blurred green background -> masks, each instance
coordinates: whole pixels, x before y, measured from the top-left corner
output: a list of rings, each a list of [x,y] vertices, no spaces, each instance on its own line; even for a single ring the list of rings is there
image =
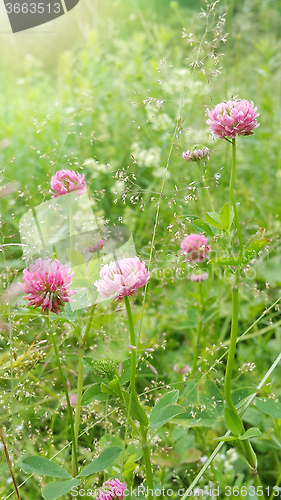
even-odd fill
[[[250,223],[263,226],[274,225],[280,213],[278,204],[280,179],[280,37],[280,1],[222,1],[215,6],[217,16],[227,13],[224,33],[228,33],[227,43],[219,43],[214,52],[226,54],[218,59],[221,74],[208,80],[208,68],[216,69],[207,56],[211,51],[213,32],[209,32],[204,40],[206,75],[199,70],[191,77],[190,64],[196,56],[197,45],[190,47],[181,31],[193,32],[198,42],[204,34],[205,18],[198,18],[198,12],[205,2],[138,2],[128,1],[81,2],[71,12],[48,24],[17,34],[1,33],[0,99],[1,169],[1,185],[17,180],[20,189],[1,202],[4,221],[14,213],[14,230],[26,206],[39,204],[47,195],[50,176],[60,168],[83,168],[97,213],[114,223],[123,215],[125,223],[143,239],[143,229],[150,232],[155,213],[148,205],[151,191],[159,192],[183,93],[187,88],[181,113],[182,129],[172,152],[165,190],[169,193],[163,205],[163,230],[170,217],[170,204],[174,196],[174,185],[180,190],[186,187],[188,182],[198,181],[198,173],[194,167],[183,163],[179,153],[201,140],[210,146],[205,119],[205,107],[233,96],[254,100],[261,115],[261,126],[253,138],[245,138],[239,146],[240,172],[238,182],[246,202],[241,208]],[[228,149],[226,144],[214,143],[211,158],[211,175],[222,173],[217,192],[223,202],[228,181]],[[122,203],[123,186],[115,177],[120,169],[136,176],[136,187],[127,183],[127,203]],[[177,215],[202,211],[202,204],[185,203],[186,191],[176,197],[185,205],[182,211],[177,205]],[[143,217],[140,202],[133,206],[128,201],[134,193],[143,199],[149,209]],[[4,17],[1,22],[6,30],[8,21]],[[217,186],[213,178],[211,188]],[[118,201],[114,203],[116,190]]]

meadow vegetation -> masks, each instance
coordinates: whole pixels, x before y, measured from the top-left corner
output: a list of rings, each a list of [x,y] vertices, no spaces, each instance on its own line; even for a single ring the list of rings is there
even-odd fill
[[[155,486],[175,491],[189,488],[229,427],[224,420],[224,380],[232,319],[231,279],[225,279],[224,265],[204,263],[210,278],[199,284],[190,280],[188,263],[182,258],[180,245],[185,235],[204,232],[197,219],[205,221],[205,212],[219,212],[229,200],[231,145],[210,136],[205,109],[234,97],[254,102],[260,115],[253,136],[238,137],[235,192],[244,243],[254,235],[269,240],[241,272],[238,338],[232,380],[232,397],[237,408],[244,409],[243,420],[246,431],[253,427],[261,431],[250,440],[256,455],[265,498],[273,498],[273,487],[281,485],[281,376],[280,353],[281,325],[279,305],[281,285],[280,249],[281,127],[281,8],[279,0],[224,0],[209,5],[204,2],[127,2],[121,1],[88,3],[73,30],[78,39],[67,36],[69,47],[51,56],[44,50],[32,45],[15,66],[6,54],[0,76],[0,188],[1,222],[0,261],[1,272],[0,367],[1,380],[0,419],[21,499],[42,498],[42,488],[54,480],[36,473],[22,463],[25,458],[36,455],[52,459],[71,474],[71,434],[66,404],[46,319],[38,309],[28,308],[16,286],[26,265],[23,257],[18,223],[27,211],[50,199],[50,180],[57,170],[70,169],[84,175],[95,218],[100,228],[120,226],[130,229],[138,256],[150,272],[149,284],[130,300],[137,339],[136,392],[148,414],[160,397],[170,394],[170,404],[185,407],[184,419],[180,413],[149,432],[151,459]],[[115,476],[130,485],[140,485],[146,476],[142,450],[133,424],[112,393],[100,392],[82,403],[77,454],[80,469],[110,446],[122,447],[122,454],[108,469],[83,478],[85,490]],[[85,346],[83,393],[95,384],[109,384],[116,377],[129,386],[130,331],[124,302],[110,301],[96,306]],[[222,500],[226,486],[249,487],[255,483],[236,441],[225,442],[220,447],[195,486],[205,490],[219,484]],[[79,326],[87,326],[92,309],[86,308],[78,314],[67,309],[52,319],[69,394],[76,394]],[[16,498],[3,448],[0,449],[0,490],[2,499]],[[184,161],[181,154],[196,145],[209,147],[208,163]],[[215,225],[207,235],[213,260],[223,255]],[[258,498],[248,493],[232,492],[229,498]],[[238,241],[233,224],[233,250],[238,254]],[[215,210],[211,210],[207,190]],[[198,345],[198,327],[202,328]],[[63,498],[75,498],[68,493]]]

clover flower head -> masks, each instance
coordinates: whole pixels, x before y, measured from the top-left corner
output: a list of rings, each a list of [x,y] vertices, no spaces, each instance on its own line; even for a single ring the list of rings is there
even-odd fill
[[[177,373],[184,374],[191,371],[191,369],[190,365],[184,365],[184,363],[178,363],[173,366],[173,370]]]
[[[86,186],[85,177],[84,173],[82,176],[74,171],[68,170],[60,170],[55,173],[51,178],[50,187],[51,187],[49,191],[52,195],[52,199],[68,193],[75,191],[77,191],[78,196],[86,191]]]
[[[96,500],[111,500],[115,499],[118,500],[122,500],[124,497],[123,493],[126,488],[126,484],[125,482],[121,482],[119,479],[115,478],[116,479],[109,480],[104,482],[101,488],[100,488],[98,496],[97,495]]]
[[[206,272],[200,272],[202,273],[195,274],[195,273],[190,275],[190,280],[194,282],[200,282],[204,281],[208,279],[208,273]]]
[[[208,239],[203,235],[192,233],[185,237],[181,243],[180,248],[181,246],[181,254],[187,257],[186,258],[187,262],[195,262],[197,261],[202,262],[206,257],[210,250],[210,248],[207,243],[208,243]]]
[[[23,273],[23,283],[18,283],[27,295],[24,299],[29,301],[28,306],[41,307],[41,311],[45,312],[47,309],[58,314],[66,302],[75,302],[70,297],[78,292],[69,289],[71,285],[73,273],[71,271],[66,265],[62,265],[57,259],[53,261],[49,258],[45,260],[38,258],[34,263],[29,266],[29,270],[24,268]]]
[[[145,269],[145,263],[140,261],[139,257],[134,257],[132,258],[124,258],[117,261],[113,261],[108,264],[104,265],[100,272],[100,279],[94,283],[99,293],[106,298],[111,298],[119,301],[126,296],[132,295],[141,287],[147,284],[151,274]]]
[[[104,245],[104,241],[101,239],[100,238],[99,242],[96,243],[91,246],[92,247],[87,248],[88,251],[92,253],[96,252],[102,249]]]
[[[209,157],[209,152],[210,152],[209,148],[208,148],[204,146],[203,148],[199,149],[195,147],[191,150],[187,150],[187,151],[182,153],[182,158],[187,161],[192,162],[194,162],[200,160],[204,158],[208,159]]]
[[[212,110],[207,109],[208,119],[206,122],[209,126],[210,132],[220,139],[227,137],[231,139],[235,138],[237,134],[244,136],[253,134],[253,130],[259,126],[257,119],[259,115],[253,101],[250,102],[246,100],[234,99],[217,104]]]
[[[72,407],[76,407],[77,399],[77,394],[75,393],[71,393],[73,394],[69,394],[69,398],[70,404]]]

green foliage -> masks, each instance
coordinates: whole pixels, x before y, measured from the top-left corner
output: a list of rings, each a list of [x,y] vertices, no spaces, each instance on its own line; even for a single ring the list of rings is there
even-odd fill
[[[214,231],[214,226],[212,227],[210,227],[210,225],[203,221],[198,217],[195,220],[195,222],[192,222],[192,225],[195,230],[200,232],[202,231],[206,233],[208,235],[212,237],[216,234]]]
[[[164,408],[169,405],[173,405],[177,403],[179,392],[178,390],[173,390],[162,396],[153,408],[150,414],[150,422],[152,422],[156,420],[159,416]]]
[[[265,399],[265,400],[258,398],[256,398],[255,403],[255,405],[259,410],[275,419],[281,420],[281,404],[270,399]]]
[[[228,428],[234,435],[239,436],[242,434],[243,430],[243,424],[239,416],[231,410],[229,408],[225,407],[224,412],[224,416],[226,424]]]
[[[236,434],[223,439],[223,380],[231,323],[231,294],[220,266],[242,266],[239,323],[239,336],[247,332],[237,344],[232,395],[236,407],[242,408],[280,352],[281,329],[279,304],[270,308],[280,294],[280,190],[281,186],[280,137],[280,6],[278,1],[242,1],[217,3],[214,14],[222,15],[227,11],[225,31],[229,33],[226,44],[220,44],[216,53],[225,53],[217,65],[206,57],[214,34],[207,31],[202,72],[193,67],[198,47],[195,42],[204,36],[206,19],[197,15],[206,2],[138,2],[138,8],[130,1],[88,3],[65,29],[67,16],[63,16],[57,33],[48,34],[48,43],[34,42],[35,37],[3,37],[0,89],[1,224],[0,281],[0,309],[1,425],[5,431],[9,455],[14,454],[15,473],[22,500],[41,497],[37,477],[30,474],[39,474],[45,500],[65,496],[80,479],[71,479],[67,471],[41,454],[68,465],[71,439],[62,389],[50,344],[46,320],[37,310],[22,307],[26,302],[13,293],[25,264],[20,244],[19,223],[25,212],[49,199],[49,181],[56,170],[71,168],[86,175],[87,189],[98,225],[123,225],[131,230],[138,255],[150,265],[151,277],[144,304],[141,292],[132,302],[136,331],[139,335],[136,383],[141,405],[129,396],[129,335],[123,303],[97,306],[85,349],[82,409],[78,453],[85,487],[104,480],[104,469],[109,468],[108,477],[122,477],[130,484],[144,476],[139,430],[131,427],[132,418],[148,426],[145,410],[149,415],[154,475],[166,488],[188,487],[219,440],[227,441],[201,480],[202,488],[212,481],[224,485],[252,485],[252,476],[234,450],[238,439],[252,438],[264,484],[275,485],[280,474],[280,369],[278,365],[242,418],[249,427],[242,436],[240,423],[228,413],[225,424]],[[256,102],[261,124],[252,137],[237,137],[237,196],[245,249],[241,260],[236,251],[227,255],[230,236],[238,241],[228,196],[231,146],[225,141],[210,141],[204,108],[227,99],[234,95]],[[89,311],[72,312],[67,306],[59,316],[51,315],[71,396],[77,391],[77,322],[87,323]],[[201,283],[201,290],[187,278],[190,269],[180,256],[180,243],[185,233],[205,233],[211,246],[209,280]],[[88,261],[77,250],[67,250],[76,288],[87,287],[90,294],[99,272],[100,260],[94,256]],[[202,167],[182,161],[181,153],[197,143],[210,147],[210,162]],[[188,371],[192,363],[198,325],[200,294],[204,306],[198,363],[193,381]],[[12,494],[4,452],[0,464],[3,480],[0,487],[1,498]],[[216,212],[209,205],[202,179],[203,171]],[[193,47],[188,46],[186,34],[193,31]],[[214,78],[214,71],[222,65],[222,72]],[[66,480],[49,482],[48,476]],[[218,243],[225,245],[222,255]]]
[[[46,500],[55,500],[63,495],[67,494],[71,489],[72,487],[81,485],[80,484],[80,480],[75,478],[73,478],[67,481],[65,481],[53,482],[46,485],[43,489],[42,494],[45,499]]]
[[[186,413],[179,415],[176,419],[186,426],[195,427],[199,426],[208,427],[216,424],[223,414],[222,396],[216,384],[212,380],[208,380],[198,386],[196,386],[191,380],[187,385],[182,397],[184,401],[183,404],[187,409]]]
[[[255,437],[257,437],[261,435],[260,429],[253,427],[249,429],[244,433],[244,434],[239,437],[240,442],[241,441]]]
[[[153,408],[150,414],[149,421],[149,426],[152,431],[158,429],[171,420],[178,414],[186,412],[184,408],[176,404],[178,397],[180,391],[174,390],[161,397],[160,399]]]
[[[89,404],[93,401],[96,400],[103,401],[108,399],[108,395],[101,392],[101,389],[99,384],[94,384],[85,391],[83,395],[81,403],[83,407]]]
[[[221,220],[220,215],[214,212],[207,212],[206,215],[206,222],[218,229],[221,230],[224,228]]]
[[[115,462],[122,452],[122,448],[119,446],[112,446],[103,451],[102,451],[100,455],[81,471],[77,477],[79,478],[88,476],[98,472],[103,471],[107,469]]]
[[[267,246],[270,241],[269,239],[263,238],[262,240],[258,240],[250,244],[246,249],[244,253],[241,257],[231,257],[227,256],[213,259],[208,262],[210,263],[217,264],[221,264],[231,266],[242,266],[242,267],[246,265],[257,256],[258,252],[259,252],[266,246]]]
[[[122,390],[122,396],[125,402],[126,408],[131,416],[136,420],[146,427],[148,426],[148,419],[146,414],[142,407],[140,405],[138,401],[126,391]]]
[[[229,231],[231,226],[234,219],[234,212],[232,207],[231,207],[229,202],[227,202],[222,208],[220,214],[220,219],[222,223],[223,229],[224,229],[228,232]]]
[[[54,462],[43,457],[37,456],[29,457],[24,459],[22,463],[25,465],[25,469],[41,475],[46,475],[46,476],[62,478],[66,479],[71,478],[70,474],[57,464]]]
[[[85,356],[83,359],[83,363],[96,375],[101,376],[99,377],[111,379],[117,367],[117,363],[112,359],[108,358],[97,361],[89,357]]]

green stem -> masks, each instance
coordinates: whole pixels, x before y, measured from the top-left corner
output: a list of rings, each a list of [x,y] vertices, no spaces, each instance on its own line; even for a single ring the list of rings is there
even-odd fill
[[[232,291],[232,313],[231,332],[230,343],[225,378],[225,398],[229,409],[235,413],[240,418],[233,402],[231,394],[231,385],[233,366],[234,362],[237,338],[238,328],[239,298],[239,288],[238,290],[239,283],[240,267],[238,266],[236,270],[236,281]],[[229,189],[230,197],[234,213],[234,217],[239,241],[239,253],[241,257],[243,253],[243,242],[240,224],[234,193],[236,158],[236,142],[234,137],[231,142],[232,144],[232,158],[231,175]],[[257,469],[256,456],[248,439],[244,441],[240,441],[243,451],[251,468],[251,472],[256,486],[261,486],[261,483]]]
[[[194,352],[192,366],[191,372],[190,374],[190,378],[193,378],[196,369],[198,357],[200,340],[202,331],[203,308],[202,299],[202,285],[200,281],[198,284],[199,296],[200,296],[199,311],[199,317],[197,327],[196,339]]]
[[[160,478],[161,485],[162,489],[164,486],[165,476],[166,468],[167,467],[163,466],[162,467]]]
[[[79,343],[78,360],[78,371],[77,392],[77,396],[75,408],[74,434],[75,444],[75,449],[78,450],[78,437],[80,421],[81,409],[81,403],[83,388],[83,379],[84,367],[83,363],[84,349],[84,345],[81,343]],[[73,466],[74,468],[74,463]]]
[[[229,409],[236,414],[239,419],[240,418],[232,399],[231,390],[231,385],[233,368],[235,356],[238,328],[239,299],[239,275],[240,269],[238,266],[236,273],[236,282],[232,291],[232,313],[231,332],[225,379],[224,389],[226,402]],[[251,472],[256,486],[262,486],[257,469],[256,457],[249,440],[242,440],[240,443],[245,456],[251,468]],[[264,498],[263,494],[260,498]]]
[[[238,320],[239,304],[239,300],[238,283],[236,283],[232,291],[232,315],[231,330],[230,343],[228,355],[224,386],[225,396],[226,401],[229,409],[235,413],[237,412],[232,400],[231,391],[231,384],[233,367],[235,355],[238,330]]]
[[[206,163],[206,168],[205,173],[204,171],[202,177],[204,188],[204,190],[210,206],[211,211],[214,212],[215,212],[214,206],[212,201],[209,189],[209,185],[208,187],[206,180],[206,176],[208,179],[208,175],[209,169],[207,161]]]
[[[108,398],[105,402],[105,434],[107,434],[108,430],[108,421],[107,417],[108,413]],[[110,431],[109,432],[110,434]]]
[[[153,491],[153,479],[151,463],[150,458],[150,452],[149,445],[147,439],[147,431],[142,424],[140,424],[140,428],[142,436],[142,441],[141,443],[144,461],[145,466],[146,478],[146,483],[148,490],[148,497],[147,495],[148,500],[153,500],[154,496]]]
[[[0,438],[3,446],[6,459],[9,469],[12,479],[14,487],[16,494],[18,500],[20,500],[19,492],[17,486],[13,470],[12,465],[10,461],[9,455],[4,438],[3,431],[2,433],[2,429],[0,426]]]
[[[130,380],[131,396],[138,401],[138,398],[135,385],[136,372],[137,358],[137,350],[135,334],[130,304],[129,300],[127,296],[124,297],[128,320],[130,334],[131,352],[131,365]],[[144,425],[140,423],[140,429],[142,438],[141,443],[142,448],[145,467],[146,479],[147,487],[151,490],[148,495],[148,500],[153,500],[153,478],[150,457],[150,452],[149,445],[147,439],[147,435],[148,429],[144,427]]]
[[[88,335],[90,331],[91,326],[94,315],[95,307],[96,309],[96,304],[95,304],[91,306],[90,311],[88,322],[82,339],[82,342],[85,346],[87,339]]]
[[[84,367],[83,363],[84,351],[85,344],[89,333],[94,314],[95,308],[94,304],[90,309],[90,313],[88,321],[83,337],[79,339],[78,364],[78,376],[77,385],[75,413],[74,429],[75,445],[75,449],[78,450],[78,438],[80,422],[81,412],[81,404],[83,389],[83,381]],[[81,330],[79,326],[79,337],[81,337]],[[75,464],[73,460],[73,468],[74,470]],[[79,319],[79,325],[80,323],[80,317]]]
[[[107,420],[108,410],[108,398],[105,402],[105,430],[104,428],[105,435],[107,434],[108,430],[107,426],[108,424]],[[108,480],[107,479],[107,473],[108,472],[104,471],[104,481]],[[125,446],[124,447],[125,449]]]
[[[71,198],[71,194],[68,194],[68,199],[69,217],[69,222],[70,240],[70,249],[72,250],[74,245],[73,244],[73,216],[72,209]]]
[[[204,214],[206,211],[205,201],[204,199],[205,195],[203,193],[202,197],[202,201],[201,199],[202,205],[202,210]],[[201,170],[200,160],[196,160],[196,162],[198,166],[200,176],[202,179],[203,181],[203,178]],[[204,186],[205,188],[205,185]],[[204,190],[205,192],[205,189]]]
[[[243,242],[240,223],[239,220],[238,212],[235,200],[234,192],[233,192],[235,180],[236,155],[236,145],[235,138],[231,140],[232,144],[232,158],[231,175],[229,188],[230,198],[234,213],[234,218],[237,230],[238,237],[239,241],[239,252],[241,256],[243,252]]]
[[[42,253],[44,260],[46,257],[46,244],[44,240],[43,233],[42,233],[40,224],[38,220],[37,214],[35,208],[32,208],[32,210],[33,216],[37,231],[41,241],[42,247]]]
[[[127,296],[125,296],[124,299],[127,313],[129,328],[130,335],[131,351],[131,361],[130,382],[131,392],[132,396],[136,399],[138,399],[137,396],[135,385],[136,372],[137,356],[137,350],[133,320],[129,300]]]
[[[52,329],[50,322],[49,316],[47,314],[47,320],[50,334],[54,350],[55,355],[60,376],[66,398],[68,411],[69,415],[71,432],[72,440],[72,449],[74,466],[73,467],[73,477],[77,477],[76,476],[78,472],[78,468],[77,451],[75,445],[75,438],[73,420],[73,415],[68,393],[66,382],[63,372],[57,347],[55,338]]]

